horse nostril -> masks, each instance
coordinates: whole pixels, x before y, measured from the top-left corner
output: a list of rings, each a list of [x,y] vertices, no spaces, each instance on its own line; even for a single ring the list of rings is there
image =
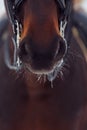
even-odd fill
[[[66,46],[65,43],[66,45],[65,41],[61,40],[63,41],[60,41],[60,46],[59,53],[64,55],[64,54],[66,50]]]
[[[22,42],[21,44],[20,42],[20,46],[19,49],[18,54],[21,60],[25,59],[25,57],[29,59],[30,54],[28,53],[30,53],[29,48],[26,43],[27,42]]]
[[[56,52],[56,56],[58,60],[59,60],[64,57],[64,56],[66,52],[67,46],[66,47],[66,42],[62,39],[60,39],[58,43],[59,44]]]
[[[27,56],[28,55],[30,54],[30,50],[29,45],[25,43],[24,46],[24,50]]]
[[[23,43],[20,48],[21,51],[23,55],[27,55],[28,53],[28,51],[26,49],[26,45],[27,44]]]

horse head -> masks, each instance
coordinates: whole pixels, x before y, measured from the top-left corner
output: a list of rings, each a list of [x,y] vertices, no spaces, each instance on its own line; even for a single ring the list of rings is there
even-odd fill
[[[49,80],[51,80],[49,77],[51,77],[51,75],[54,75],[53,79],[54,78],[55,78],[57,74],[57,72],[59,72],[62,67],[64,62],[64,58],[67,52],[67,42],[65,38],[65,31],[67,24],[68,20],[68,16],[71,9],[71,0],[33,0],[24,0],[26,1],[20,0],[5,0],[5,4],[7,9],[8,14],[10,18],[11,24],[13,25],[14,41],[15,46],[17,55],[15,61],[17,60],[19,66],[23,66],[21,68],[25,67],[26,68],[31,72],[35,74],[49,75],[48,76]]]

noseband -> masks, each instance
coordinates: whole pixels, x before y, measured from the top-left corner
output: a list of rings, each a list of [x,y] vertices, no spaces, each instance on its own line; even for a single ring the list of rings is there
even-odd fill
[[[21,68],[22,63],[17,53],[17,52],[19,48],[19,44],[22,30],[22,24],[20,23],[19,22],[16,17],[16,11],[19,7],[22,3],[23,5],[24,0],[15,0],[13,3],[12,0],[6,0],[6,2],[7,12],[8,12],[11,24],[12,25],[13,33],[14,34],[12,39],[13,41],[14,49],[13,60],[13,64],[11,64],[10,59],[10,58],[9,54],[5,54],[9,56],[8,57],[9,61],[6,60],[6,63],[9,68],[9,69],[18,70]],[[55,0],[56,2],[60,7],[62,14],[62,15],[59,21],[60,21],[60,34],[63,39],[66,43],[66,47],[67,45],[67,43],[65,37],[65,29],[68,21],[69,15],[69,13],[71,9],[71,0]],[[67,52],[67,49],[66,50]],[[63,63],[63,60],[62,61]]]

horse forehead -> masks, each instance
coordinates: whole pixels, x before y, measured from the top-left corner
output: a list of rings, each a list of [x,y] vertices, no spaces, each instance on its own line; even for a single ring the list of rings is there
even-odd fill
[[[54,1],[56,0],[27,0],[30,1],[32,3],[36,3],[45,4],[49,4],[53,2]]]
[[[40,7],[42,8],[45,7],[43,8],[48,7],[49,7],[49,8],[54,5],[55,1],[56,0],[27,0],[27,1],[31,8],[36,9],[34,8],[39,9]]]
[[[35,13],[35,16],[39,16],[37,15],[41,16],[41,13],[43,17],[44,15],[42,14],[46,14],[45,16],[47,16],[47,13],[49,15],[51,16],[52,14],[57,12],[56,4],[55,0],[28,0],[25,2],[25,12],[28,13],[26,11],[30,11],[28,12],[33,16]],[[27,7],[27,10],[26,9]]]

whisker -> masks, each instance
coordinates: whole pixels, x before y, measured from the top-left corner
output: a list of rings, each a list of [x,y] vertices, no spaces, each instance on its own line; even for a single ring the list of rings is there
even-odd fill
[[[77,52],[69,51],[68,54],[71,54],[73,57],[74,59],[75,57],[83,60],[84,59],[81,55],[76,53]]]
[[[40,81],[41,77],[41,75],[38,75],[38,79],[36,80]]]
[[[44,84],[46,81],[46,75],[44,75]]]

